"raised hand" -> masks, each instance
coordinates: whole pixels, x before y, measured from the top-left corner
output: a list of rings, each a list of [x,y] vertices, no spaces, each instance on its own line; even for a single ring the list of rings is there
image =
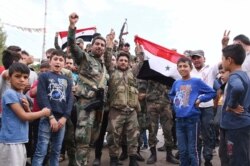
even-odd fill
[[[108,48],[113,48],[113,43],[114,45],[113,41],[115,37],[115,32],[112,28],[110,32],[106,37],[106,44]]]
[[[223,48],[227,46],[229,41],[229,39],[230,29],[229,31],[225,30],[224,33],[222,40],[222,46]]]
[[[78,22],[79,16],[78,17],[77,13],[74,12],[69,15],[69,20],[70,26],[71,28],[75,28],[76,23]]]
[[[140,47],[139,43],[136,43],[135,51],[137,55],[138,54],[142,52],[143,52],[143,50],[141,46]]]

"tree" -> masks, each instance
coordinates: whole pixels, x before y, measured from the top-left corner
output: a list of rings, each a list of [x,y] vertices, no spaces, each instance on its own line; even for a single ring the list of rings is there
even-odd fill
[[[0,65],[2,65],[2,53],[5,48],[6,48],[5,43],[7,35],[6,34],[3,30],[3,28],[4,27],[0,26]]]

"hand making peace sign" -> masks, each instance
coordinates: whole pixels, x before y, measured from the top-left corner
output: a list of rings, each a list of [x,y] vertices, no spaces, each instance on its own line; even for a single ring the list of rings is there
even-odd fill
[[[229,39],[230,29],[229,31],[225,30],[224,33],[222,40],[222,47],[224,48],[228,45]]]

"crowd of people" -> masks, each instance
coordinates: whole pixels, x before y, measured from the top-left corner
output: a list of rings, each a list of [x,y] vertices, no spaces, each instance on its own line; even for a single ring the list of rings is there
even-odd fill
[[[112,29],[105,39],[99,32],[95,34],[90,44],[85,47],[84,42],[81,38],[76,39],[76,27],[79,17],[76,13],[72,13],[69,18],[67,50],[63,51],[58,44],[58,33],[55,37],[55,48],[51,48],[46,51],[46,59],[42,60],[39,66],[39,71],[35,71],[28,66],[33,63],[33,58],[18,46],[10,46],[2,52],[2,61],[5,69],[1,71],[0,82],[1,103],[0,144],[0,165],[11,166],[23,166],[27,165],[38,166],[47,165],[58,166],[60,161],[65,160],[65,152],[67,152],[69,166],[101,165],[102,150],[106,138],[110,159],[110,166],[122,165],[122,161],[129,159],[129,166],[144,165],[145,159],[139,152],[143,149],[149,149],[151,154],[146,161],[148,165],[157,163],[157,150],[159,123],[162,129],[164,138],[164,145],[158,149],[166,152],[166,161],[180,166],[199,166],[203,164],[207,166],[212,166],[214,148],[219,145],[219,155],[222,166],[250,166],[250,160],[250,79],[250,39],[244,35],[238,35],[233,40],[233,44],[228,45],[230,32],[225,31],[222,41],[222,55],[222,61],[213,65],[205,64],[205,54],[203,50],[188,50],[184,52],[185,57],[180,58],[177,63],[177,71],[180,75],[180,79],[176,80],[172,86],[151,80],[141,80],[136,77],[142,66],[145,56],[142,47],[136,42],[135,55],[130,54],[130,43],[115,43],[115,33]],[[95,147],[95,158],[92,164],[89,160],[91,147]],[[174,155],[173,149],[177,148],[178,152]],[[31,163],[27,161],[27,157],[31,159]]]

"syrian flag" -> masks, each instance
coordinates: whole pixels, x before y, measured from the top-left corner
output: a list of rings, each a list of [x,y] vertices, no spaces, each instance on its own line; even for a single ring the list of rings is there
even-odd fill
[[[152,80],[171,86],[176,79],[180,79],[181,78],[177,70],[177,66],[176,64],[180,57],[184,57],[186,56],[180,54],[175,51],[163,47],[154,43],[144,39],[137,36],[136,35],[134,41],[139,44],[142,48],[144,53],[144,61],[142,66],[137,76],[138,79],[151,80]]]
[[[94,33],[96,33],[96,27],[89,27],[91,28],[77,29],[76,32],[75,36],[77,38],[75,39],[82,38],[84,41],[89,42],[92,40]],[[61,31],[63,32],[59,32],[59,35],[62,41],[62,45],[61,47],[63,51],[67,46],[67,38],[68,32],[66,31]]]

